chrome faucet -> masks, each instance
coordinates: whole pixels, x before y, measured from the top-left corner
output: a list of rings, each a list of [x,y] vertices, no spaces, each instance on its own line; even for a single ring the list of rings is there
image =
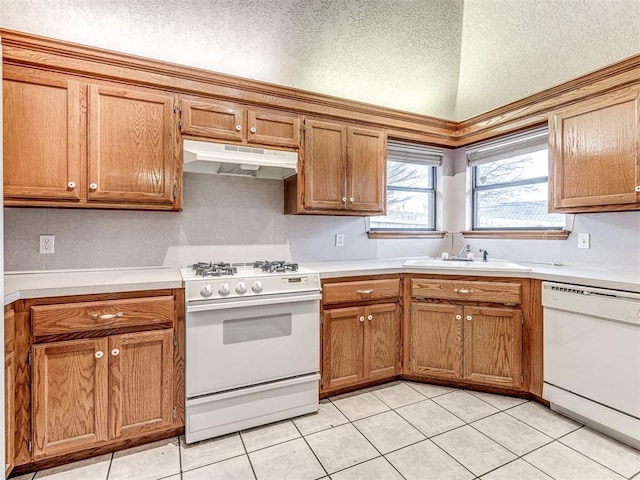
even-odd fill
[[[483,254],[482,255],[482,260],[483,262],[487,262],[488,260],[488,255],[489,255],[487,251],[483,249],[479,249],[479,253]]]
[[[465,244],[455,256],[454,258],[459,260],[460,258],[461,260],[461,255],[466,252],[471,252],[470,246],[469,244]]]

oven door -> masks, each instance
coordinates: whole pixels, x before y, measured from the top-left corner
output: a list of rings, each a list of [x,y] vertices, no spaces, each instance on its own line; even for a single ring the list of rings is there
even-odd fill
[[[187,305],[186,322],[186,374],[185,385],[187,399],[203,395],[319,371],[319,308],[321,295],[317,292],[305,293],[222,300],[209,303],[195,303]]]

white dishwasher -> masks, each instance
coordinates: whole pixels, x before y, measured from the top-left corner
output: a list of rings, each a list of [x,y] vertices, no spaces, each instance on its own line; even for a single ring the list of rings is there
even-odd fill
[[[544,375],[543,398],[549,401],[552,409],[585,423],[636,448],[640,448],[640,294],[549,282],[543,282],[542,302],[544,310]]]

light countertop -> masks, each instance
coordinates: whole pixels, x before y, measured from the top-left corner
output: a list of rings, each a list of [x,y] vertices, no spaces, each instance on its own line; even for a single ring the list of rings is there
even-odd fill
[[[144,268],[98,269],[22,272],[5,272],[4,279],[5,305],[19,299],[87,294],[112,293],[120,292],[177,288],[182,287],[182,279],[178,267],[150,267]]]
[[[436,270],[426,267],[402,266],[408,258],[386,258],[382,259],[305,263],[301,266],[320,272],[321,278],[331,278],[370,275],[412,273],[528,278],[561,282],[594,287],[628,291],[640,293],[640,268],[623,269],[604,266],[558,266],[519,262],[522,266],[532,269],[528,272],[471,270],[463,268],[449,268],[445,270]],[[163,289],[183,287],[183,283],[178,267],[147,267],[142,268],[98,269],[22,272],[6,272],[4,277],[5,287],[4,305],[20,299],[31,298]]]
[[[394,258],[392,259],[382,259],[328,262],[305,263],[304,267],[320,272],[321,278],[333,278],[366,275],[408,273],[441,274],[502,277],[530,278],[603,288],[636,292],[640,293],[640,267],[626,269],[618,267],[604,266],[570,265],[557,265],[517,262],[518,264],[530,269],[528,272],[471,270],[463,268],[448,268],[444,270],[436,270],[425,267],[404,267],[403,263],[410,258]]]

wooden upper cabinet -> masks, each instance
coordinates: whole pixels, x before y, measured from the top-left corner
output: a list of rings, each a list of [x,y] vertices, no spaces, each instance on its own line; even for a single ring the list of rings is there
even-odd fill
[[[88,200],[102,202],[122,202],[130,204],[174,204],[175,159],[173,145],[174,132],[173,109],[173,96],[159,92],[148,92],[96,85],[88,85],[88,108]]]
[[[82,159],[81,138],[81,103],[80,84],[63,75],[51,74],[44,76],[33,70],[6,65],[4,69],[3,89],[4,195],[7,200],[36,199],[48,200],[79,201],[82,181],[81,172]]]
[[[300,117],[295,114],[273,110],[256,108],[238,104],[213,100],[204,98],[192,98],[186,97],[181,99],[181,133],[190,135],[251,144],[296,148],[300,147]]]
[[[340,215],[371,215],[384,214],[386,210],[386,141],[383,129],[359,127],[345,123],[307,119],[305,123],[304,158],[301,171],[294,187],[293,181],[285,181],[286,213],[314,213]],[[297,197],[294,202],[291,197]]]
[[[589,99],[553,113],[550,117],[550,167],[549,175],[550,197],[550,212],[588,212],[634,210],[640,209],[640,128],[639,124],[640,108],[640,87],[634,86]]]
[[[384,213],[386,209],[386,153],[385,149],[386,143],[384,134],[382,130],[376,130],[352,127],[348,127],[347,134],[348,158],[347,165],[347,180],[348,208],[356,211],[376,213]]]
[[[3,84],[4,132],[4,196],[6,205],[175,210],[180,209],[182,176],[178,153],[177,131],[178,115],[174,110],[175,96],[167,92],[108,83],[91,83],[80,77],[6,65]]]
[[[305,125],[304,160],[304,177],[305,193],[304,204],[307,209],[330,210],[343,210],[346,205],[346,186],[345,182],[347,153],[346,146],[346,125],[313,120],[306,120]]]

